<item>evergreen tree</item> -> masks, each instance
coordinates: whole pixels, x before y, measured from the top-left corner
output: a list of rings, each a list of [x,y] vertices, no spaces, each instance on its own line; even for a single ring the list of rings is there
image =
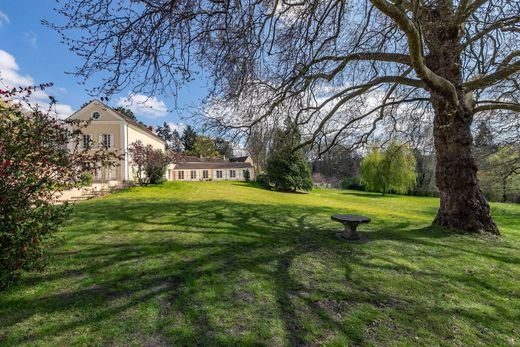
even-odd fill
[[[188,125],[184,130],[181,138],[184,149],[187,152],[191,152],[193,149],[197,138],[197,134],[194,129],[190,126]]]
[[[494,142],[494,138],[490,128],[486,122],[482,121],[479,124],[474,140],[474,155],[477,162],[480,170],[488,170],[490,164],[487,158],[498,150],[498,148]]]
[[[215,158],[219,157],[219,153],[215,145],[214,141],[210,137],[204,136],[197,136],[193,149],[189,153],[190,155],[197,156],[201,156],[207,158]]]
[[[173,129],[172,134],[172,139],[171,148],[173,151],[180,152],[183,150],[183,146],[181,137],[177,129]]]
[[[494,140],[493,135],[489,126],[483,121],[482,120],[479,124],[475,138],[474,142],[476,147],[482,148],[483,147],[490,147],[494,146]]]
[[[120,106],[114,109],[115,110],[132,119],[136,121],[137,121],[137,117],[135,115],[130,109]]]
[[[307,161],[302,149],[294,150],[294,146],[300,142],[300,135],[295,127],[290,126],[286,133],[280,129],[276,131],[273,148],[267,162],[267,173],[269,184],[272,184],[276,190],[289,191],[303,190],[308,191],[312,190],[313,184],[311,177],[310,170]]]
[[[156,132],[159,137],[163,139],[166,143],[166,147],[167,149],[171,149],[172,148],[173,140],[173,132],[169,124],[165,122],[164,121],[163,126],[158,127]]]
[[[225,156],[227,158],[232,158],[234,155],[233,147],[231,142],[219,137],[218,137],[214,139],[215,146],[217,150],[221,156]]]

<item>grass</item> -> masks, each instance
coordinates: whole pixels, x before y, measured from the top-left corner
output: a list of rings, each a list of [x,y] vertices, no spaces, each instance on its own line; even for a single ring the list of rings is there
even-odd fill
[[[503,235],[500,239],[455,234],[429,226],[439,202],[433,198],[376,195],[350,191],[316,190],[310,194],[271,193],[253,184],[225,182],[201,183],[168,183],[162,186],[130,189],[107,197],[78,204],[72,221],[59,235],[62,240],[53,253],[53,262],[44,273],[27,273],[19,286],[0,294],[0,345],[119,345],[201,345],[208,346],[253,345],[277,346],[288,345],[369,346],[418,345],[431,346],[488,345],[498,346],[519,345],[520,338],[520,205],[493,204],[493,213]],[[337,212],[363,214],[371,217],[373,222],[360,228],[369,241],[361,245],[338,241],[333,235],[342,226],[330,220],[330,215]]]

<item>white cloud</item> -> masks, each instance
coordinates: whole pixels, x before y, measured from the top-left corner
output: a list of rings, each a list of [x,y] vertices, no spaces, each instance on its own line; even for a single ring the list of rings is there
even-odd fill
[[[14,56],[5,51],[0,49],[0,88],[8,88],[32,86],[36,84],[33,78],[28,75],[24,75],[20,74],[18,65]],[[31,95],[30,102],[43,108],[48,107],[50,101],[48,92],[42,90],[35,90]],[[73,111],[70,105],[57,103],[59,104],[54,105],[52,112],[59,118],[65,118],[74,112]]]
[[[0,10],[0,27],[1,27],[5,24],[9,24],[10,22],[9,18],[8,17],[5,13]]]
[[[29,31],[29,32],[24,33],[24,38],[27,43],[33,48],[36,48],[37,46],[37,40],[38,40],[37,36],[33,31]]]
[[[165,116],[168,112],[167,107],[163,101],[155,97],[151,97],[141,94],[135,94],[131,93],[126,97],[120,97],[116,105],[128,108],[138,116],[143,116],[149,118],[160,118]]]
[[[5,51],[0,49],[0,76],[2,84],[9,87],[18,86],[25,86],[34,85],[33,79],[29,76],[23,76],[18,72],[19,68],[14,57],[10,54]]]
[[[172,130],[177,130],[177,131],[181,136],[186,126],[186,125],[182,123],[178,123],[168,122]]]
[[[71,106],[66,104],[56,104],[53,109],[53,110],[58,118],[63,119],[67,117],[73,113],[73,110]]]

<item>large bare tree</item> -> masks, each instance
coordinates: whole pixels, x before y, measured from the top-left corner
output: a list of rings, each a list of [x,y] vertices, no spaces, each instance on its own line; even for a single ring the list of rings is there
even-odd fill
[[[294,121],[310,130],[305,143],[327,140],[329,145],[346,136],[367,140],[383,119],[391,119],[397,126],[404,114],[431,116],[437,156],[436,180],[441,196],[441,203],[434,224],[474,232],[499,233],[477,180],[477,168],[472,155],[471,125],[476,114],[482,112],[498,114],[507,122],[517,119],[520,110],[518,77],[520,69],[520,2],[508,0],[307,0],[264,1],[214,0],[201,1],[181,0],[64,0],[58,10],[67,19],[64,25],[47,23],[62,34],[64,40],[84,61],[75,73],[86,78],[103,71],[104,81],[94,92],[110,95],[128,88],[150,94],[174,92],[197,71],[206,70],[214,82],[214,95],[225,100],[240,100],[244,108],[246,96],[261,91],[270,97],[249,98],[252,112],[246,112],[230,125],[234,127],[253,127],[286,108],[297,109]]]

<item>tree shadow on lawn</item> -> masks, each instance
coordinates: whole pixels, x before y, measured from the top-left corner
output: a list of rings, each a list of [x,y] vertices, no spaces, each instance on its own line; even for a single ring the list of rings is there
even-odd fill
[[[68,341],[82,334],[101,337],[103,344],[150,343],[157,345],[302,345],[332,342],[355,344],[375,343],[385,345],[397,338],[412,341],[417,334],[417,326],[409,323],[420,317],[424,320],[424,338],[446,339],[460,318],[476,331],[485,323],[511,318],[511,309],[496,299],[511,297],[511,293],[483,278],[473,279],[436,263],[438,259],[479,255],[470,247],[461,247],[459,243],[472,244],[473,239],[456,237],[444,231],[416,227],[421,223],[376,221],[367,233],[373,242],[361,245],[337,241],[332,234],[342,227],[329,219],[334,210],[324,207],[235,203],[223,201],[188,202],[171,200],[125,202],[123,208],[115,198],[78,206],[78,215],[64,236],[64,244],[55,254],[55,267],[44,273],[26,276],[21,286],[2,296],[0,330],[8,343],[32,343],[40,340],[61,337]],[[458,295],[465,292],[483,292],[482,303],[496,309],[496,315],[476,310],[459,314],[451,307],[431,304],[444,301],[444,294]],[[480,255],[505,266],[503,255],[490,248]]]
[[[236,186],[243,187],[262,190],[266,192],[285,194],[306,195],[310,194],[310,192],[306,191],[296,190],[298,191],[291,191],[277,190],[273,187],[267,187],[263,184],[259,182],[255,182],[251,181],[252,182],[236,181],[232,181],[231,185]]]

